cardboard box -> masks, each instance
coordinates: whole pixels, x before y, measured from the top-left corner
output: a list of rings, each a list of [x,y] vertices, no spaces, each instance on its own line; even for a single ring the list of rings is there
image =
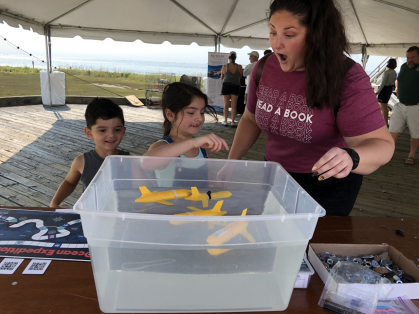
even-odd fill
[[[392,291],[387,296],[383,295],[380,295],[380,299],[393,299],[400,296],[404,296],[409,299],[419,299],[419,268],[396,249],[392,246],[385,244],[378,245],[370,244],[327,244],[311,243],[309,246],[308,258],[314,268],[324,283],[326,283],[329,273],[323,265],[317,255],[319,253],[330,252],[328,253],[340,254],[344,256],[358,256],[371,254],[375,255],[379,255],[385,252],[388,252],[390,259],[402,269],[407,274],[411,275],[418,282],[414,283],[392,284]]]

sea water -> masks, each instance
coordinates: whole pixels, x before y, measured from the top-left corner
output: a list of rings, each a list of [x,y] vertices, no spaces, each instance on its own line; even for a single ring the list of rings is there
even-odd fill
[[[86,70],[91,70],[115,72],[125,72],[141,74],[161,72],[162,73],[173,73],[179,76],[185,74],[195,76],[205,76],[208,71],[208,64],[192,63],[165,62],[130,60],[106,59],[72,58],[64,57],[54,57],[52,61],[52,66],[54,67],[83,69]],[[23,55],[0,54],[0,66],[30,67],[34,66],[35,68],[46,69],[47,64],[40,59],[36,59],[32,57]]]

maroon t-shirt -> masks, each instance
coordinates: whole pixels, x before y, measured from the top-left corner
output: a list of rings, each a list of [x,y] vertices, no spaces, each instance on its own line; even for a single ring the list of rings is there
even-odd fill
[[[265,154],[267,160],[280,163],[288,172],[305,173],[310,173],[313,166],[331,147],[347,147],[343,137],[352,137],[362,135],[378,129],[386,125],[381,112],[368,76],[359,64],[354,64],[348,72],[345,79],[340,106],[336,118],[334,110],[325,108],[321,110],[308,108],[306,104],[305,89],[306,76],[305,71],[283,72],[276,56],[272,54],[266,61],[257,90],[255,82],[256,70],[252,72],[249,87],[247,106],[248,111],[254,114],[259,128],[267,134]]]

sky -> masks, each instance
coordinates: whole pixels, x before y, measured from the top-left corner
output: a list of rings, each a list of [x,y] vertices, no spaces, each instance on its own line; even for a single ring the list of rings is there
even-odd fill
[[[214,46],[206,47],[201,47],[194,43],[190,45],[173,45],[168,42],[161,44],[147,44],[137,40],[133,42],[125,42],[115,41],[109,38],[102,40],[86,40],[78,36],[71,38],[62,38],[52,37],[52,61],[56,57],[84,58],[89,59],[95,58],[104,59],[151,61],[206,64],[208,59],[208,52],[214,52]],[[21,28],[13,28],[4,23],[0,25],[0,35],[12,43],[31,53],[38,58],[45,59],[45,41],[44,36]],[[221,52],[229,52],[235,50],[238,56],[236,62],[245,65],[249,63],[249,58],[248,53],[252,51],[248,46],[238,49],[227,48],[221,45]],[[367,71],[373,70],[385,57],[371,56],[367,64]],[[351,57],[359,63],[361,59],[361,55],[352,55]],[[257,50],[261,56],[264,50]],[[0,48],[5,46],[0,44]]]

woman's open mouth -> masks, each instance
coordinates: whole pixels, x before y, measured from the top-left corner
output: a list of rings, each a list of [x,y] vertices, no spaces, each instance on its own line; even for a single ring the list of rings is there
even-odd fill
[[[278,54],[280,58],[281,63],[282,62],[285,62],[287,60],[288,56],[283,54]]]

